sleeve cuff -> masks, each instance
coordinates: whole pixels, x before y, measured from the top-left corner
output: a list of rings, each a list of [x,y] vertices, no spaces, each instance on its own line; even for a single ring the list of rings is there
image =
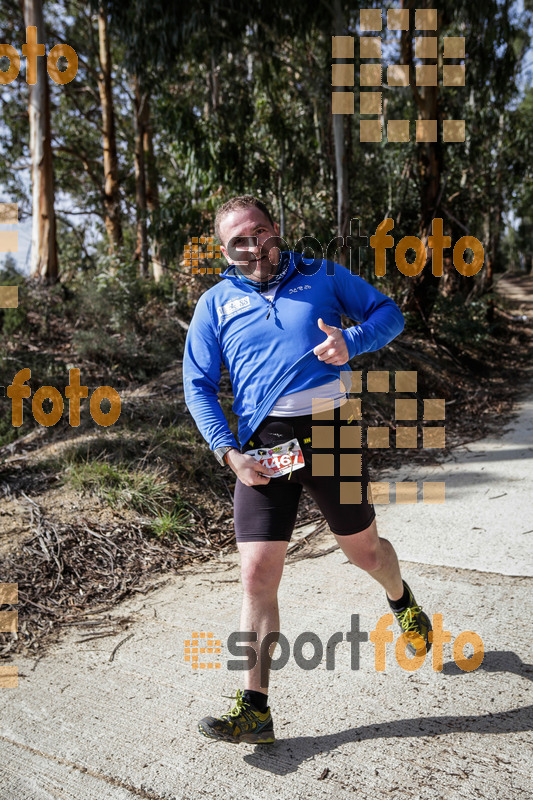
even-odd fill
[[[346,343],[350,360],[362,352],[361,347],[361,331],[359,330],[360,326],[354,326],[341,330]]]

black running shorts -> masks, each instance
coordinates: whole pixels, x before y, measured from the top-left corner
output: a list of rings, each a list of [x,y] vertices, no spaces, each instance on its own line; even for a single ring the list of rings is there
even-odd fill
[[[358,422],[349,418],[351,406],[347,403],[329,414],[334,419],[327,419],[328,414],[291,417],[267,416],[240,452],[245,452],[262,446],[271,447],[297,437],[302,450],[306,466],[287,474],[270,479],[268,484],[246,486],[237,478],[234,495],[234,521],[236,541],[290,541],[296,520],[300,496],[304,485],[317,504],[332,531],[338,535],[348,535],[367,529],[375,517],[374,505],[368,502],[367,492],[369,479],[364,449],[361,445],[361,428]]]

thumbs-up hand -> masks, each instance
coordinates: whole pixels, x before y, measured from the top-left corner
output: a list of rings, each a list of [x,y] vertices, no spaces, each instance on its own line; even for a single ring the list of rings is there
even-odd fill
[[[326,340],[321,344],[316,346],[313,351],[319,360],[329,364],[342,365],[349,361],[349,356],[347,346],[341,329],[336,327],[331,326],[325,323],[322,318],[318,318],[318,326],[327,336]]]

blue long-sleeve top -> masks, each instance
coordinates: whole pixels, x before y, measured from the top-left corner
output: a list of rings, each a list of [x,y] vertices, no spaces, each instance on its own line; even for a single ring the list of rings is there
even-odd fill
[[[341,265],[324,259],[311,260],[289,251],[290,263],[287,273],[278,286],[272,302],[237,277],[234,265],[222,272],[222,280],[200,296],[185,341],[183,364],[183,384],[186,404],[202,435],[212,450],[227,445],[238,447],[218,400],[222,362],[229,371],[234,394],[233,412],[238,416],[238,436],[242,447],[282,395],[318,386],[340,377],[341,367],[320,361],[312,351],[327,338],[318,325],[319,316],[330,326],[341,327],[341,313],[360,323],[342,330],[350,359],[361,353],[381,349],[404,329],[403,315],[395,302]]]

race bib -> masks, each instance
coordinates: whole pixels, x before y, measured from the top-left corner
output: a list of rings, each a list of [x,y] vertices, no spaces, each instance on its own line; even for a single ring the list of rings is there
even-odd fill
[[[297,438],[294,438],[284,443],[270,447],[261,447],[244,453],[252,456],[264,466],[276,472],[269,477],[278,477],[305,466],[303,454]]]

